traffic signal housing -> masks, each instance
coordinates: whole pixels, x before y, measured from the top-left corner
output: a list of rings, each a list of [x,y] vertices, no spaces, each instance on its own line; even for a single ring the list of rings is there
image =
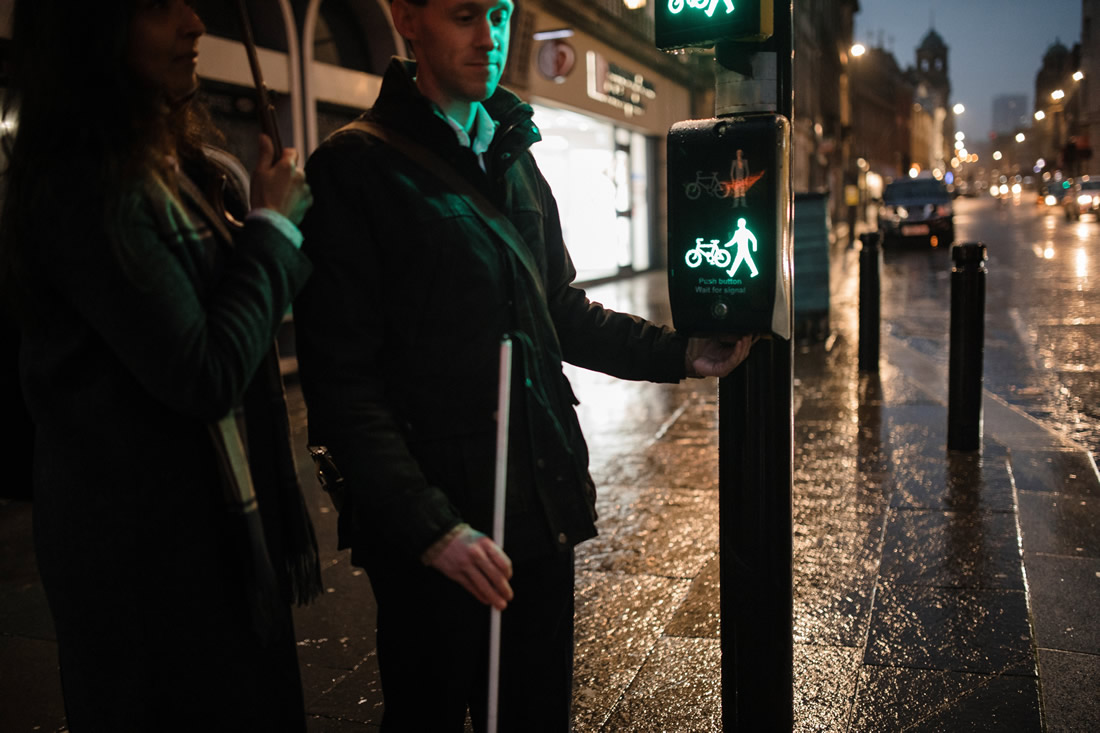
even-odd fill
[[[673,125],[668,136],[668,259],[670,302],[676,330],[689,334],[771,334],[788,340],[791,336],[791,263],[792,243],[789,181],[790,123],[785,117],[773,114],[682,121]]]

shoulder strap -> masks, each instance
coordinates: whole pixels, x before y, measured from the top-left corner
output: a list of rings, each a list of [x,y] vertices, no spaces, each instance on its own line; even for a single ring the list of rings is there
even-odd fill
[[[542,277],[528,247],[510,220],[480,192],[439,156],[426,147],[376,123],[358,119],[340,129],[355,131],[375,137],[401,153],[425,170],[430,172],[463,196],[471,209],[508,247],[527,271],[545,302],[544,287]]]

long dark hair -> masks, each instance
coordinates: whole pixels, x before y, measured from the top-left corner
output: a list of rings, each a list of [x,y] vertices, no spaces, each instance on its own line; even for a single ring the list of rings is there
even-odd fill
[[[29,245],[45,217],[56,217],[60,211],[71,210],[75,201],[91,202],[119,260],[125,260],[125,244],[117,234],[123,192],[136,182],[159,179],[172,186],[173,173],[165,158],[172,152],[183,162],[202,159],[201,140],[211,125],[190,100],[174,105],[135,78],[127,64],[129,28],[140,0],[98,0],[92,3],[67,0],[16,0],[13,11],[10,80],[3,106],[4,149],[7,157],[0,222],[0,291],[8,306],[19,310],[32,284],[27,267]]]

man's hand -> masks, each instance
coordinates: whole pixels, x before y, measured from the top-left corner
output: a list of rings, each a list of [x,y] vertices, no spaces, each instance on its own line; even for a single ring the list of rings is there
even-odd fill
[[[758,337],[754,335],[747,335],[736,339],[732,335],[726,340],[714,337],[707,338],[689,337],[686,355],[686,373],[688,377],[725,377],[747,357]]]
[[[466,525],[460,525],[456,531],[443,538],[444,545],[437,553],[429,549],[430,557],[426,563],[461,585],[481,602],[503,611],[514,595],[508,581],[512,575],[512,565],[510,559],[490,538]]]

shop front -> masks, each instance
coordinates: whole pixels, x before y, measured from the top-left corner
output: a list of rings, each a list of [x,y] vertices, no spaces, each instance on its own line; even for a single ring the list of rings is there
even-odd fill
[[[565,240],[582,283],[660,267],[664,262],[665,222],[664,139],[672,123],[690,116],[690,94],[687,88],[541,10],[534,9],[527,64],[514,74],[522,95],[532,104],[543,139],[531,149],[558,201]]]

